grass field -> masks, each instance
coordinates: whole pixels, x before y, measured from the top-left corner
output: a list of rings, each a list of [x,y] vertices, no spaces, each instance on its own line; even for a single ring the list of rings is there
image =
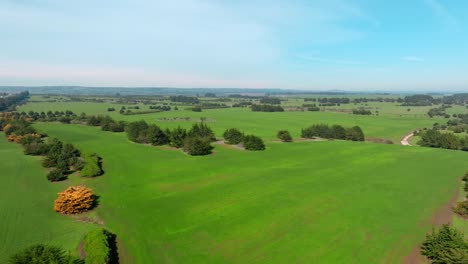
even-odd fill
[[[20,249],[35,243],[48,243],[62,246],[74,252],[82,236],[90,226],[84,223],[79,223],[68,217],[61,216],[53,211],[53,202],[56,197],[56,193],[69,183],[52,184],[46,180],[45,171],[37,158],[24,155],[21,146],[6,141],[4,134],[0,132],[0,163],[1,171],[0,175],[2,190],[0,194],[0,263],[6,263],[8,256]]]
[[[188,110],[182,110],[188,106],[179,107],[180,110],[167,112],[139,115],[122,115],[118,113],[121,105],[108,103],[76,102],[57,102],[51,103],[39,102],[37,103],[30,103],[19,108],[20,111],[61,111],[70,110],[78,114],[82,113],[109,115],[115,119],[130,121],[145,120],[151,123],[156,123],[162,127],[167,127],[171,128],[180,126],[187,128],[191,126],[194,121],[161,121],[160,118],[181,118],[188,117],[198,121],[202,116],[208,118],[210,125],[218,135],[222,135],[224,130],[235,127],[242,130],[246,133],[252,133],[267,139],[274,139],[278,130],[285,129],[289,130],[293,137],[300,137],[301,129],[317,123],[340,124],[346,126],[360,125],[368,137],[389,139],[396,143],[404,136],[417,128],[430,127],[436,122],[445,123],[448,119],[430,118],[423,114],[429,109],[425,107],[423,112],[414,110],[410,115],[405,111],[400,115],[401,107],[386,103],[380,103],[381,112],[380,116],[365,116],[334,112],[278,112],[274,113],[254,112],[247,108],[233,108],[205,110],[199,113]],[[107,112],[107,107],[115,107],[117,112]],[[140,105],[144,110],[149,106]]]
[[[104,158],[105,176],[85,182],[102,197],[96,213],[120,239],[122,263],[383,263],[396,263],[424,238],[425,232],[430,229],[431,216],[452,197],[460,185],[459,180],[468,167],[468,156],[467,152],[377,144],[333,141],[329,142],[268,143],[265,152],[248,152],[217,145],[214,155],[199,157],[187,156],[180,151],[135,144],[128,141],[124,134],[104,132],[95,127],[49,123],[35,125],[40,131],[74,144],[83,150],[96,152]],[[15,144],[9,144],[8,153],[17,151],[10,164],[17,160],[30,161],[34,170],[24,172],[26,178],[32,173],[40,175],[28,196],[34,197],[35,191],[46,196],[31,219],[47,213],[46,219],[57,219],[58,223],[70,224],[67,220],[48,211],[57,187],[45,180],[39,164],[33,158],[23,156]],[[9,190],[14,191],[13,185],[23,186],[16,173]],[[69,249],[74,247],[72,241],[62,237]],[[19,239],[28,240],[18,231],[13,231]],[[61,184],[76,183],[76,178]],[[77,239],[80,232],[71,234]],[[13,208],[7,203],[1,207]],[[35,236],[44,230],[34,231]]]

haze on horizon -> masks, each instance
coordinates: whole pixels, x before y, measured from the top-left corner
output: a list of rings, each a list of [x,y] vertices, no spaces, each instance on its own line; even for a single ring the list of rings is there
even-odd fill
[[[468,91],[468,31],[468,1],[417,0],[411,1],[356,0],[298,1],[288,3],[284,1],[232,1],[190,0],[164,1],[140,0],[131,1],[115,0],[90,1],[28,0],[5,0],[0,2],[0,85],[46,85],[200,87],[273,88],[363,90],[413,90]]]

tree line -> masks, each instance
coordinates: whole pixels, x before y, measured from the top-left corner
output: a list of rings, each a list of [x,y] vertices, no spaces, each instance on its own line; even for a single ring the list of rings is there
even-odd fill
[[[284,112],[284,108],[278,105],[260,104],[255,104],[251,105],[251,110],[255,112]]]
[[[417,131],[413,134],[421,137],[417,144],[425,147],[440,148],[458,150],[468,151],[468,136],[463,137],[459,137],[449,132],[443,133],[436,129],[433,128],[431,129]]]
[[[301,134],[303,138],[317,138],[315,137],[330,139],[338,139],[356,141],[364,141],[365,137],[362,129],[358,126],[354,126],[350,128],[345,128],[340,125],[334,125],[330,126],[326,124],[316,124],[301,130]]]
[[[13,110],[16,106],[21,104],[25,102],[29,97],[29,93],[28,91],[24,91],[17,94],[7,95],[4,96],[6,97],[1,97],[0,100],[0,111],[2,111]]]

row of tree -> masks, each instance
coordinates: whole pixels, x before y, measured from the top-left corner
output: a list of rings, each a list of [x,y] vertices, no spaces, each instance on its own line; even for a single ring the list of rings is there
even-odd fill
[[[463,137],[459,137],[449,132],[442,132],[436,129],[432,128],[432,129],[417,131],[415,133],[416,136],[420,136],[421,138],[418,144],[425,147],[440,148],[448,149],[468,151],[468,136]]]
[[[2,96],[4,97],[0,97],[0,111],[2,111],[13,110],[16,106],[21,104],[25,102],[29,97],[29,93],[28,91],[24,91],[17,94],[7,95]]]
[[[340,125],[334,125],[330,126],[326,124],[316,124],[302,130],[301,134],[303,138],[314,138],[318,137],[321,138],[334,139],[338,139],[356,141],[364,141],[365,137],[362,129],[358,126],[354,126],[350,128],[345,128]]]
[[[253,135],[244,135],[242,132],[235,128],[230,128],[232,129],[227,129],[223,134],[224,139],[226,144],[236,145],[238,144],[242,144],[246,150],[254,151],[265,150],[265,145],[263,141],[260,137]]]
[[[251,105],[251,110],[257,112],[284,112],[284,108],[278,105],[260,104],[255,104]]]

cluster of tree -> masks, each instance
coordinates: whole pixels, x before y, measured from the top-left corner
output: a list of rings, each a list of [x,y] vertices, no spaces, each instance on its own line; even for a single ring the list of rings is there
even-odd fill
[[[433,104],[434,103],[434,99],[432,96],[428,95],[421,94],[417,94],[415,95],[405,96],[403,100],[402,106],[429,106]]]
[[[442,264],[447,263],[468,263],[468,241],[465,240],[463,233],[451,227],[447,223],[438,230],[433,229],[431,234],[427,234],[425,240],[421,246],[421,254],[425,256],[433,263],[438,263]]]
[[[9,95],[11,96],[1,97],[0,100],[0,111],[2,111],[13,110],[16,106],[21,104],[25,102],[29,97],[29,93],[28,91],[24,91],[17,94]]]
[[[199,104],[199,99],[196,97],[186,96],[180,95],[176,95],[178,96],[170,96],[169,99],[170,101],[175,102],[179,102],[191,104]]]
[[[352,99],[352,103],[356,104],[360,103],[375,102],[387,102],[396,103],[394,102],[402,103],[403,101],[403,99],[399,98],[390,98],[384,97],[386,98],[380,97],[376,97],[378,98],[356,98]]]
[[[312,105],[314,106],[309,106],[307,107],[307,111],[320,111],[320,108],[318,106]]]
[[[200,106],[196,106],[190,109],[194,112],[202,112],[202,108]]]
[[[161,105],[155,105],[157,106],[151,105],[153,106],[149,106],[149,109],[163,111],[170,111],[171,109],[171,107],[167,105],[159,106]]]
[[[421,140],[417,144],[424,147],[441,148],[448,149],[468,151],[468,135],[463,138],[457,136],[452,133],[448,132],[444,133],[441,132],[436,129],[432,128],[433,129],[422,130],[415,133],[416,136],[420,136]]]
[[[210,109],[225,108],[229,108],[229,106],[223,103],[216,103],[208,102],[204,102],[199,106],[203,109]]]
[[[230,145],[241,144],[241,142],[246,150],[254,151],[265,150],[265,145],[263,141],[260,137],[253,135],[245,135],[237,129],[235,128],[230,128],[232,129],[227,129],[223,134],[224,139],[226,144],[232,144]]]
[[[54,203],[54,210],[59,213],[66,214],[79,214],[90,210],[96,206],[97,201],[95,196],[91,189],[81,185],[79,186],[71,186],[66,189],[62,192],[58,193],[58,196]]]
[[[456,94],[449,96],[444,96],[442,99],[442,103],[447,104],[452,104],[463,105],[468,104],[468,93],[459,93],[461,94]]]
[[[230,98],[235,98],[252,99],[260,99],[264,96],[259,96],[247,95],[235,94],[231,94],[227,96]]]
[[[88,232],[85,236],[83,240],[83,249],[85,257],[84,261],[87,264],[105,264],[118,263],[118,256],[116,242],[116,235],[103,228],[98,228]]]
[[[326,98],[319,98],[316,100],[320,103],[325,104],[329,103],[335,105],[344,104],[348,104],[350,103],[350,99],[345,97],[341,98],[335,97],[328,98],[324,97]]]
[[[357,108],[359,109],[353,109],[352,112],[354,115],[372,115],[372,112],[371,111],[364,108]]]
[[[245,107],[250,106],[254,103],[247,101],[241,101],[237,103],[235,103],[231,106],[233,107]]]
[[[215,93],[205,93],[205,95],[204,96],[209,98],[213,98],[217,96],[216,95]]]
[[[364,134],[362,130],[359,126],[354,126],[350,128],[345,128],[340,125],[334,125],[330,126],[326,124],[316,124],[302,130],[301,134],[303,138],[315,138],[317,137],[331,139],[339,139],[357,141],[364,141],[365,139]]]
[[[143,121],[138,121],[127,124],[126,129],[127,135],[130,140],[137,143],[143,143],[155,145],[163,145],[168,144],[177,148],[183,148],[185,152],[191,155],[206,155],[211,153],[212,147],[210,143],[216,140],[214,133],[205,123],[195,123],[189,131],[180,127],[170,130],[168,129],[164,131],[156,125],[150,125]]]
[[[107,111],[110,112],[116,111],[115,110],[115,108],[113,107],[107,108]]]
[[[446,114],[445,110],[448,108],[452,107],[448,105],[442,105],[442,106],[430,109],[427,114],[432,118],[432,117],[437,116],[441,116],[449,119],[450,115]]]
[[[36,244],[27,247],[16,253],[12,255],[9,259],[8,264],[40,264],[44,263],[63,264],[84,264],[84,261],[77,258],[68,254],[61,248],[53,245]]]
[[[281,106],[277,105],[259,104],[261,105],[255,104],[250,106],[252,111],[261,112],[284,112],[284,110]]]
[[[261,104],[281,104],[281,100],[279,98],[275,97],[261,97],[263,98],[259,98],[261,99],[259,100]]]

